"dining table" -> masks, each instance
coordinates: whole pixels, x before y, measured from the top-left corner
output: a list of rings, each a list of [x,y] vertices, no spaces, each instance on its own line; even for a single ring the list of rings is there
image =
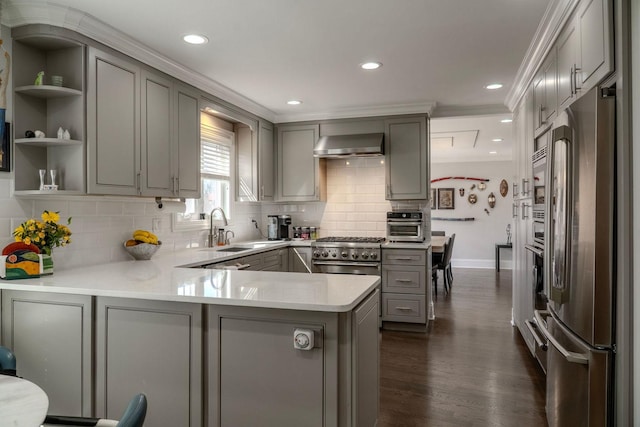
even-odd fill
[[[45,392],[37,385],[25,379],[8,375],[0,375],[0,425],[4,426],[21,427],[29,427],[40,426],[43,422],[46,416],[48,410],[49,400]]]
[[[431,240],[432,252],[434,254],[440,254],[444,253],[444,249],[445,245],[449,240],[449,236],[431,236]]]

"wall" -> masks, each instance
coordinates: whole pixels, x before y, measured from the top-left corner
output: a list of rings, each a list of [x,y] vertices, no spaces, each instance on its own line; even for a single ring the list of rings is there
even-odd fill
[[[341,236],[386,237],[386,213],[394,208],[424,209],[424,205],[417,204],[401,205],[385,200],[385,167],[383,157],[360,157],[347,159],[327,159],[327,202],[292,204],[269,204],[264,206],[262,211],[263,223],[266,224],[266,214],[288,214],[292,216],[292,225],[309,226],[319,226],[319,237]]]
[[[456,234],[452,263],[454,267],[495,268],[495,243],[506,243],[506,228],[511,222],[511,205],[512,197],[510,193],[504,198],[500,195],[499,186],[502,179],[510,181],[513,171],[512,162],[499,161],[495,162],[440,163],[431,165],[431,179],[453,176],[488,178],[487,187],[483,192],[477,189],[478,181],[462,180],[447,180],[433,183],[431,188],[455,188],[455,209],[451,210],[436,209],[431,212],[433,230],[444,230],[447,235]],[[501,253],[501,268],[512,268],[511,251],[503,249]],[[436,217],[449,218],[459,218],[472,217],[476,220],[463,222],[435,220]],[[497,202],[492,210],[488,205],[487,198],[492,191]],[[478,200],[476,204],[470,204],[467,199],[470,193],[477,194]],[[459,188],[465,188],[464,196],[459,196]],[[477,185],[474,191],[470,189],[473,184]],[[489,214],[484,211],[485,207]]]

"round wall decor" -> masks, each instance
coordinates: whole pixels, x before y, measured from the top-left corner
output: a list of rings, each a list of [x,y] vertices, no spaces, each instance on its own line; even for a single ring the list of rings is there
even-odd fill
[[[508,182],[504,179],[500,182],[500,193],[502,197],[506,197],[507,193],[508,195],[509,186]]]

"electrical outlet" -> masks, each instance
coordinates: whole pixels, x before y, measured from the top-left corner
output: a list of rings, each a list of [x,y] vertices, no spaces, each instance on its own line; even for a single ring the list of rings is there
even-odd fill
[[[161,229],[162,225],[162,223],[161,218],[153,218],[152,221],[152,232],[156,233],[157,232]]]

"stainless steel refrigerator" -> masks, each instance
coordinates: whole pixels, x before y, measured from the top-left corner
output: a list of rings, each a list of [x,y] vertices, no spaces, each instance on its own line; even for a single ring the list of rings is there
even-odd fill
[[[614,247],[615,227],[615,100],[612,89],[597,87],[588,92],[563,112],[553,124],[550,169],[549,225],[552,259],[547,275],[548,311],[536,311],[536,319],[548,341],[546,413],[550,426],[612,426],[615,319]]]

